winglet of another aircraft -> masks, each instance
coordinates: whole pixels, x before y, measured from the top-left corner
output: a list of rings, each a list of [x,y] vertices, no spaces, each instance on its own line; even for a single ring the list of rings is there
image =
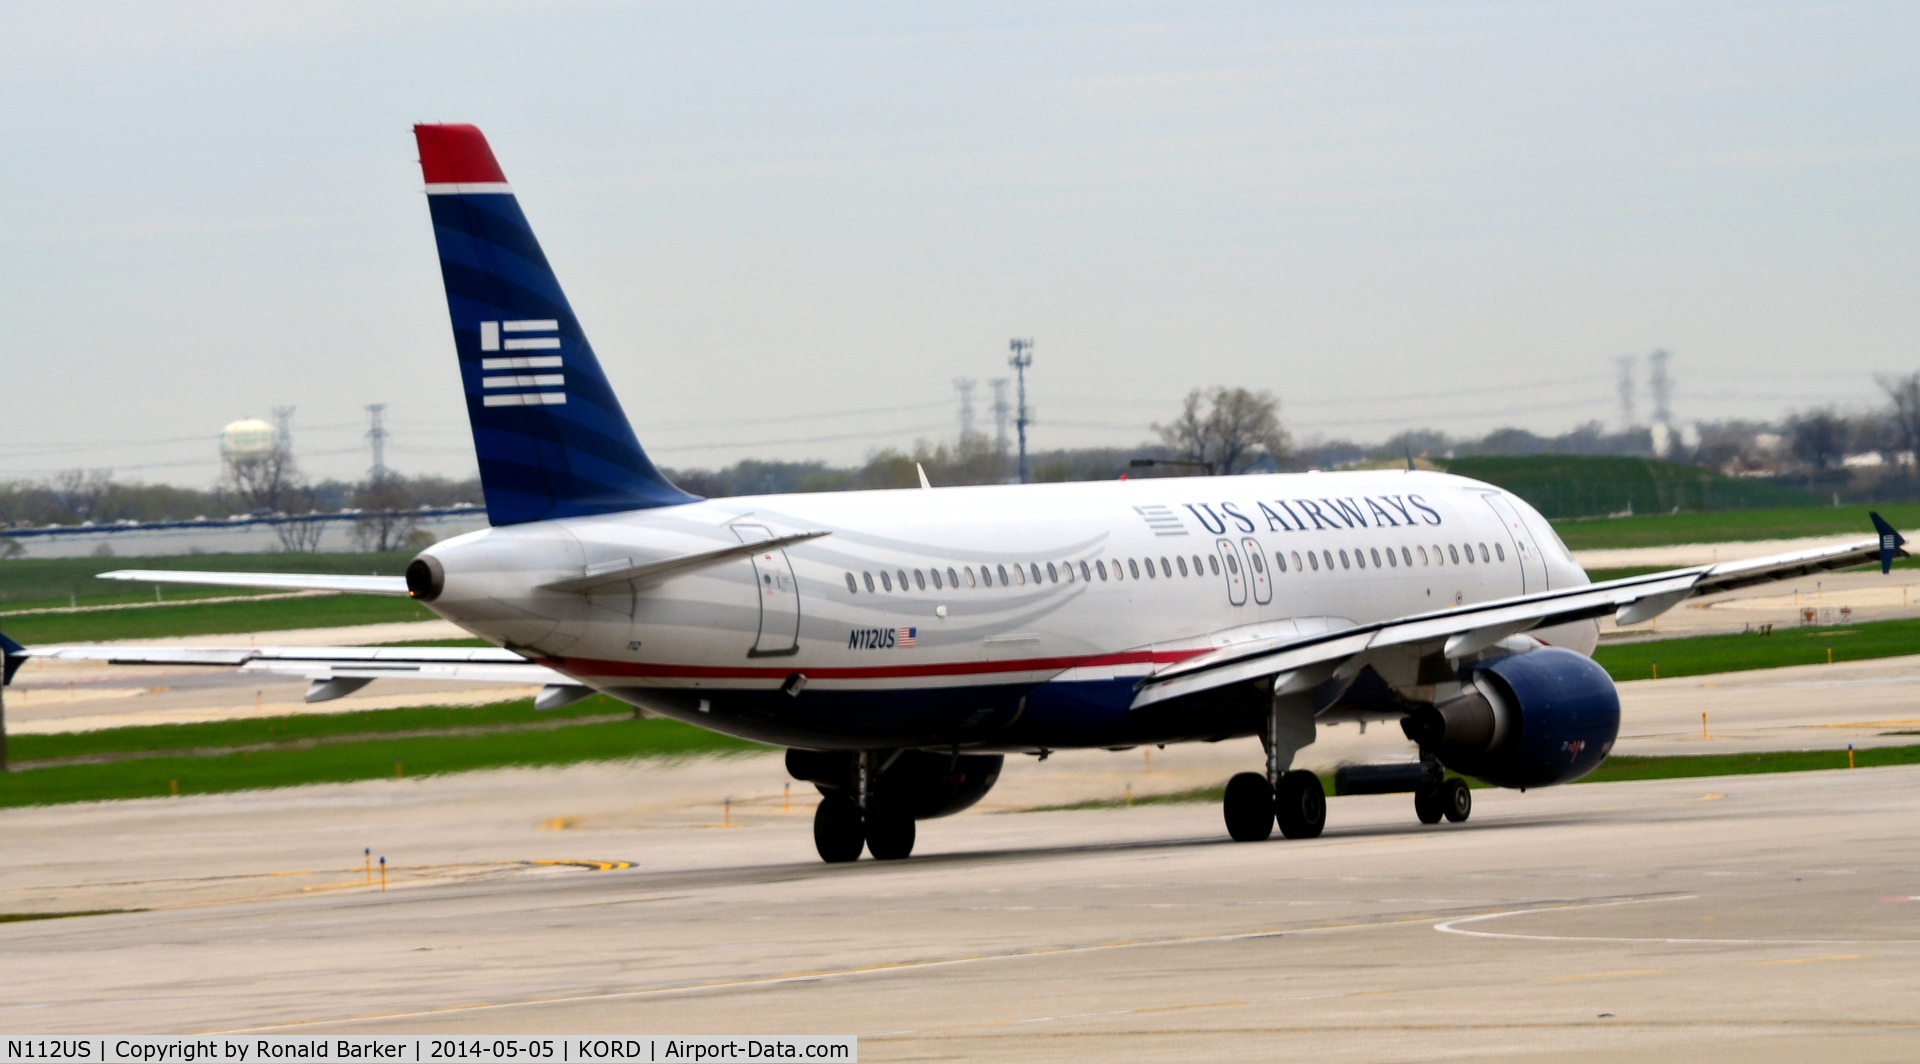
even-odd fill
[[[1900,548],[1907,542],[1897,531],[1876,512],[1870,512],[1869,515],[1880,538],[1880,547],[1879,560],[1883,574],[1890,572],[1892,562],[1900,553]]]
[[[27,656],[22,646],[4,635],[0,633],[0,655],[4,660],[4,665],[0,669],[0,685],[9,685],[18,669],[24,662]]]

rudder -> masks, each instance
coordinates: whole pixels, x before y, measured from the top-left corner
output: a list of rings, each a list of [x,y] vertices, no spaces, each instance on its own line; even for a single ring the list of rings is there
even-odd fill
[[[497,525],[640,509],[698,501],[662,476],[643,451],[481,131],[470,125],[417,125],[415,130],[490,524]]]

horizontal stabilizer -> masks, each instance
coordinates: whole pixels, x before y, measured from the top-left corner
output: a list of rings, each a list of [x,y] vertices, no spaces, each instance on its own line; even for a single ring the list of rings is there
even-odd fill
[[[510,650],[492,647],[221,647],[53,646],[25,650],[24,655],[62,660],[95,660],[112,664],[225,666],[244,672],[301,677],[316,682],[307,700],[320,701],[345,694],[365,684],[324,686],[333,682],[392,678],[460,682],[536,685],[571,684],[578,682]]]
[[[153,570],[117,570],[99,574],[98,578],[139,582],[320,591],[403,596],[410,594],[404,577],[303,574]]]
[[[619,564],[603,569],[592,567],[582,576],[542,585],[545,590],[582,593],[631,582],[641,586],[660,583],[666,579],[829,535],[828,531],[811,531],[640,564]]]

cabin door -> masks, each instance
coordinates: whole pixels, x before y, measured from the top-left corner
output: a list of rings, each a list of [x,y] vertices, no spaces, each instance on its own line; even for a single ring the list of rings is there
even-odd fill
[[[759,604],[759,624],[756,642],[748,656],[755,657],[792,655],[798,652],[797,636],[800,617],[800,603],[795,578],[785,549],[775,549],[754,554],[751,558]],[[773,539],[773,533],[765,526],[747,523],[736,523],[730,526],[744,544]]]
[[[1548,590],[1547,572],[1544,558],[1527,526],[1510,502],[1504,497],[1490,494],[1482,496],[1499,519],[1514,550],[1522,579],[1520,593],[1525,594]]]

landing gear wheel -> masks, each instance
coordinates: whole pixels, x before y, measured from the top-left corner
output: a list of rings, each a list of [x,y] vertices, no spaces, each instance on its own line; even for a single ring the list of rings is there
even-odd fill
[[[1431,825],[1436,824],[1442,819],[1443,811],[1440,794],[1441,784],[1427,783],[1417,788],[1414,793],[1414,803],[1416,815],[1422,824]]]
[[[915,821],[909,816],[870,813],[866,820],[866,844],[869,852],[876,860],[898,860],[907,858],[911,854],[916,838]]]
[[[1326,801],[1324,789],[1318,777],[1310,771],[1296,770],[1286,773],[1281,779],[1275,803],[1276,818],[1283,836],[1293,839],[1315,838],[1321,834],[1325,825]]]
[[[816,810],[813,827],[814,839],[819,856],[827,863],[843,863],[857,861],[865,844],[865,835],[861,811],[853,800],[842,795],[829,793],[823,796]]]
[[[1468,819],[1471,809],[1471,794],[1465,780],[1457,777],[1446,780],[1439,789],[1438,804],[1446,819],[1454,823],[1461,823]]]
[[[1238,774],[1231,778],[1226,788],[1223,806],[1224,817],[1229,834],[1234,840],[1242,842],[1264,841],[1270,837],[1275,823],[1274,792],[1263,775],[1250,772]]]

